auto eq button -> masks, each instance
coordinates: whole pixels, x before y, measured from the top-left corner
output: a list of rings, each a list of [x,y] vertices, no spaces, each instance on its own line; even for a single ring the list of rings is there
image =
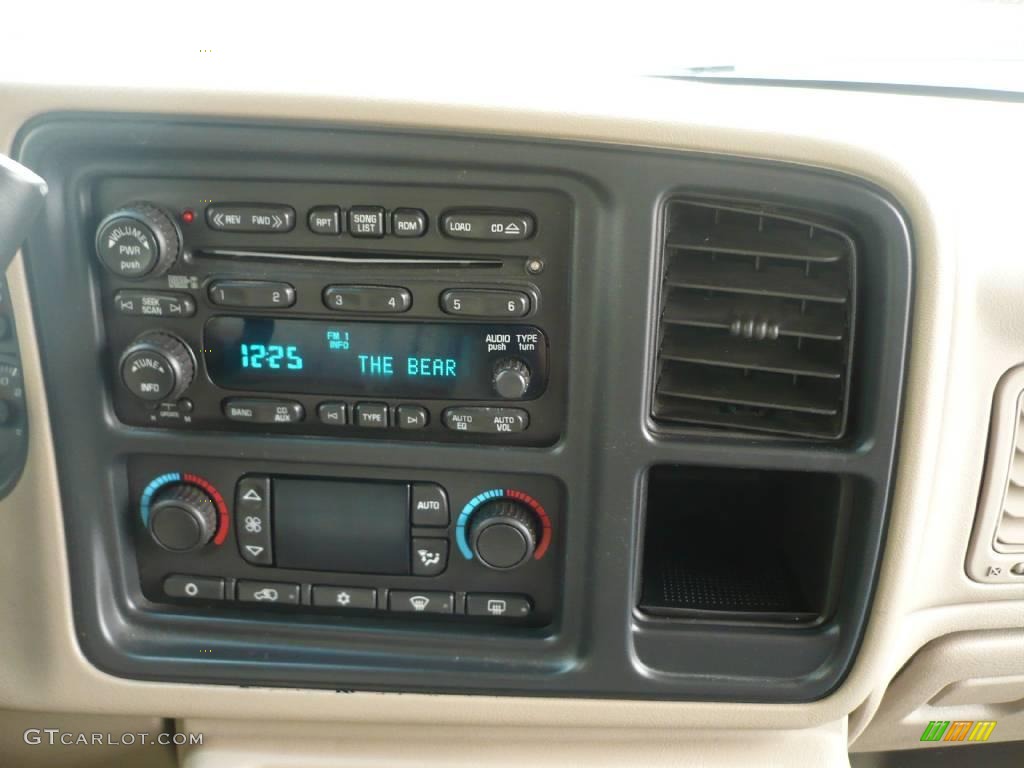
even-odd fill
[[[529,425],[529,414],[524,409],[493,407],[455,407],[444,410],[443,421],[447,428],[454,431],[481,434],[511,434],[525,431]]]

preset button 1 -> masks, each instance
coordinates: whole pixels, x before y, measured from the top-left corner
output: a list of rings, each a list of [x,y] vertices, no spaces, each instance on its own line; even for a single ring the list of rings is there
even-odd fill
[[[295,289],[292,285],[282,282],[246,280],[218,280],[210,284],[208,291],[209,298],[212,303],[219,306],[261,308],[284,308],[292,306],[296,299]]]

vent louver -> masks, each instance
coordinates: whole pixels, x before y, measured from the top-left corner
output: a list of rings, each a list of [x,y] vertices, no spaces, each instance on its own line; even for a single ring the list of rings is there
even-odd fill
[[[995,546],[998,551],[1014,553],[1024,552],[1024,393],[1018,401],[1013,448],[1000,517],[996,525],[996,533]]]
[[[738,206],[675,200],[667,203],[658,359],[653,414],[656,421],[830,439],[840,438],[845,430],[854,324],[856,251],[852,238],[836,229],[789,215]]]

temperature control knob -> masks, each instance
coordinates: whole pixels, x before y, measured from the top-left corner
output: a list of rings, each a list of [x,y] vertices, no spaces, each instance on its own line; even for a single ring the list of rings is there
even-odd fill
[[[531,373],[526,363],[520,359],[510,358],[499,361],[496,365],[493,374],[493,386],[496,393],[502,398],[511,400],[523,398],[530,387]]]
[[[473,515],[469,532],[469,543],[477,559],[485,565],[498,570],[512,569],[526,562],[533,554],[538,542],[540,525],[535,513],[523,504],[507,499],[501,499],[484,504]]]
[[[96,238],[97,254],[108,270],[120,277],[135,279],[163,274],[174,264],[181,252],[181,235],[171,216],[161,209],[149,203],[138,203],[116,211],[102,220],[98,228]]]
[[[195,372],[195,363],[189,347],[177,337],[161,332],[147,332],[138,337],[123,353],[120,363],[120,375],[125,386],[138,398],[153,402],[175,399],[183,393],[191,383]]]
[[[212,539],[217,530],[217,515],[215,506],[208,492],[190,483],[172,483],[160,490],[151,503],[147,528],[155,542],[164,549],[174,552],[187,552],[199,549]]]

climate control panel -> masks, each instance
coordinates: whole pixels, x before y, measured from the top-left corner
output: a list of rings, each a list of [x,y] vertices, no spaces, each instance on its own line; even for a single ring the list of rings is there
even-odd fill
[[[358,620],[421,614],[476,617],[490,621],[505,619],[533,626],[551,622],[557,610],[562,493],[556,481],[543,477],[516,477],[512,483],[498,475],[409,471],[401,473],[330,469],[309,474],[232,461],[138,457],[129,466],[138,565],[143,593],[155,604],[189,604],[203,610],[222,611],[229,604],[241,610],[282,609],[353,616]]]

